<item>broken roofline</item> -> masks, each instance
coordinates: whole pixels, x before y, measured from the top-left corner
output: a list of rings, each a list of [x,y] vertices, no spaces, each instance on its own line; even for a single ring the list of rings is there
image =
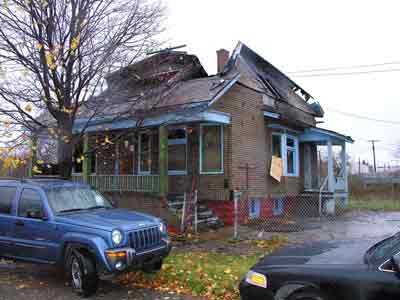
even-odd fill
[[[230,124],[230,115],[225,113],[214,111],[207,111],[207,109],[228,91],[232,88],[235,83],[239,80],[241,74],[237,74],[232,78],[230,79],[226,85],[211,98],[196,102],[182,104],[174,107],[175,111],[163,112],[159,111],[163,109],[168,109],[168,106],[159,108],[158,113],[156,107],[155,110],[149,110],[146,118],[146,112],[143,112],[143,118],[126,117],[100,116],[92,119],[88,118],[80,118],[75,121],[73,131],[77,134],[83,131],[95,132],[96,131],[102,131],[108,129],[116,129],[137,128],[139,122],[143,122],[142,127],[148,127],[160,125],[164,123],[173,124],[204,121],[226,124]],[[86,126],[88,130],[84,130]],[[223,78],[220,79],[225,81]]]

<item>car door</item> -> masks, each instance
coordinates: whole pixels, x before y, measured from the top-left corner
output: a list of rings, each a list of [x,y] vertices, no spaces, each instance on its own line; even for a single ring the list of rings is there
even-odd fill
[[[17,213],[14,224],[15,251],[17,257],[29,260],[47,262],[53,262],[56,260],[56,256],[58,244],[56,242],[56,235],[57,227],[49,220],[49,212],[44,200],[44,194],[39,190],[32,188],[23,188],[17,207]]]
[[[396,300],[400,299],[400,279],[396,273],[392,271],[387,271],[377,270],[375,271],[368,272],[360,278],[360,282],[361,300],[380,300],[382,299],[387,300]]]
[[[12,232],[13,228],[12,225],[15,218],[12,213],[12,207],[16,196],[17,188],[16,186],[0,186],[0,255],[7,256],[12,255]]]

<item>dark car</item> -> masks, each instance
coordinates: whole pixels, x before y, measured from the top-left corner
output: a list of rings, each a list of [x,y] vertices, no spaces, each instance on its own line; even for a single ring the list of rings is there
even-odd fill
[[[346,243],[339,247],[333,246],[325,252],[321,251],[321,246],[311,245],[301,248],[293,248],[292,252],[263,258],[250,270],[240,284],[240,292],[242,300],[254,299],[295,300],[387,300],[400,299],[400,233],[383,240],[371,247],[365,252],[360,250],[366,247],[359,246],[356,242]]]
[[[160,269],[164,258],[169,254],[171,248],[165,224],[158,218],[148,215],[132,211],[114,208],[111,203],[98,192],[87,185],[61,180],[51,179],[27,179],[23,180],[0,180],[0,256],[38,263],[53,264],[64,268],[73,285],[73,289],[86,297],[96,291],[99,278],[120,273],[132,269],[141,269],[152,272]]]

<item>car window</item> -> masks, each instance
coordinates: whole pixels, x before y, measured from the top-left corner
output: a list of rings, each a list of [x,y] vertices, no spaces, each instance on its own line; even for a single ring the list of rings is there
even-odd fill
[[[16,192],[16,187],[0,187],[0,214],[10,214],[11,212],[11,210],[12,202],[15,196]]]
[[[29,212],[31,211],[42,212],[43,210],[42,205],[42,201],[39,193],[36,191],[32,189],[24,189],[22,192],[18,207],[18,216],[30,218]]]
[[[54,188],[47,191],[47,196],[49,204],[52,209],[55,213],[59,213],[77,210],[84,210],[94,208],[112,208],[111,203],[103,196],[98,192],[94,190],[89,188],[75,187],[63,187],[59,188]]]
[[[376,245],[373,250],[370,257],[370,261],[373,263],[380,263],[385,260],[389,258],[395,254],[400,251],[400,238],[399,234],[389,238]]]

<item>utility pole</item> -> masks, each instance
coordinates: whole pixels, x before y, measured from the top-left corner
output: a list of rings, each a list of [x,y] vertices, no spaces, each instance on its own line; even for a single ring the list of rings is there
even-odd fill
[[[379,140],[370,140],[367,142],[371,142],[372,144],[373,157],[374,165],[374,172],[376,175],[377,170],[376,163],[375,145],[375,143],[381,141]]]
[[[358,174],[360,177],[361,173],[361,160],[359,156],[358,163]]]

